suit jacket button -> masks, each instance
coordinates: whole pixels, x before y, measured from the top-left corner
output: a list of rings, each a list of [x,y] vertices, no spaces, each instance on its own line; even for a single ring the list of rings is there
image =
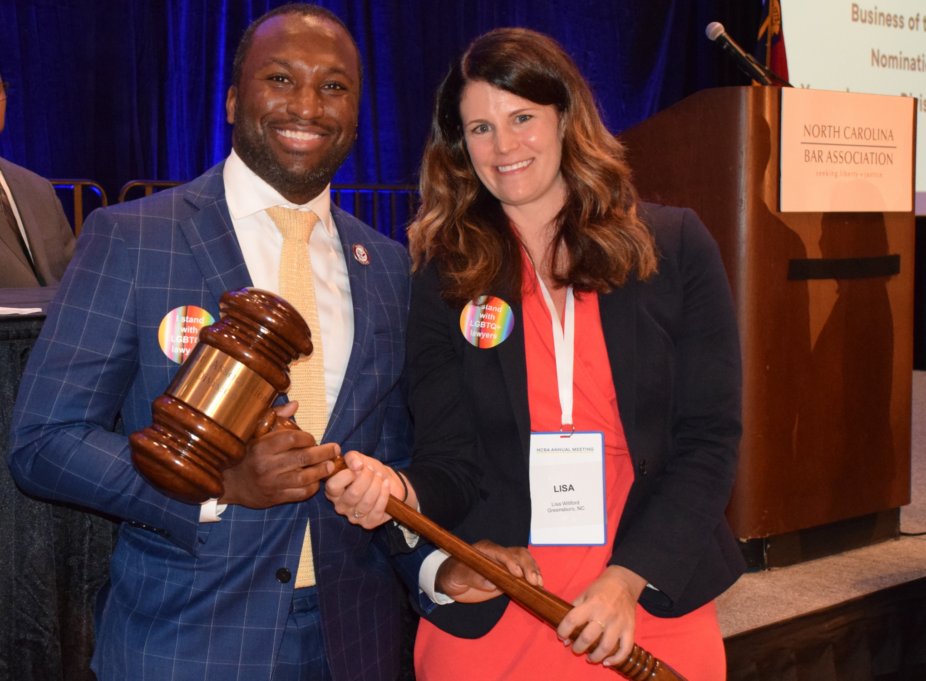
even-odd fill
[[[641,475],[646,475],[647,471],[647,466],[646,461],[645,459],[641,459],[638,465],[638,469]]]
[[[290,581],[292,576],[290,570],[284,567],[277,570],[276,577],[279,582],[284,584]]]

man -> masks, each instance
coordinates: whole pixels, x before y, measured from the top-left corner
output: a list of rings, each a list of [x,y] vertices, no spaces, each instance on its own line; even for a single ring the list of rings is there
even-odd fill
[[[233,152],[226,161],[187,185],[142,200],[95,212],[85,225],[73,266],[68,270],[23,379],[15,418],[11,470],[26,492],[100,510],[123,520],[107,593],[100,596],[94,669],[100,679],[198,680],[395,679],[398,670],[399,588],[383,550],[373,545],[374,535],[347,523],[317,491],[338,445],[394,464],[406,458],[411,441],[403,372],[409,265],[405,250],[330,204],[328,184],[355,140],[362,72],[357,48],[343,24],[330,12],[310,5],[287,5],[259,18],[246,32],[239,47],[227,102],[228,120],[234,124]],[[147,484],[131,466],[126,437],[109,432],[119,411],[129,433],[151,423],[151,402],[163,392],[179,366],[174,348],[159,341],[163,321],[218,318],[221,293],[251,285],[282,293],[292,272],[285,276],[287,240],[277,222],[312,217],[308,247],[312,272],[295,293],[302,295],[312,283],[315,310],[307,312],[323,374],[321,413],[324,446],[311,447],[307,434],[277,431],[251,442],[243,462],[225,473],[225,497],[200,508],[169,499]],[[310,428],[319,414],[290,403],[279,412]]]
[[[75,241],[73,233],[51,184],[39,176],[0,157],[0,288],[23,288],[43,286],[57,286],[73,254]],[[0,75],[0,133],[4,129],[7,98],[7,86]]]

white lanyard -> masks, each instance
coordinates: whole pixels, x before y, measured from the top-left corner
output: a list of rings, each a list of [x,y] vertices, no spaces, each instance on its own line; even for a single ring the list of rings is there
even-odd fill
[[[561,426],[574,431],[573,418],[573,390],[575,331],[574,296],[572,286],[568,287],[566,293],[566,302],[564,310],[563,324],[561,324],[552,299],[543,281],[535,267],[542,294],[551,316],[559,397],[562,412]]]

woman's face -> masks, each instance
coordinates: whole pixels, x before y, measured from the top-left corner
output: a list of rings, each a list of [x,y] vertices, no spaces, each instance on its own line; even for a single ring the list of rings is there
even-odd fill
[[[482,81],[469,83],[464,89],[460,107],[466,145],[476,173],[486,188],[500,201],[507,212],[512,208],[528,209],[537,208],[556,214],[565,202],[565,185],[560,171],[563,136],[559,113],[553,105],[540,105]]]

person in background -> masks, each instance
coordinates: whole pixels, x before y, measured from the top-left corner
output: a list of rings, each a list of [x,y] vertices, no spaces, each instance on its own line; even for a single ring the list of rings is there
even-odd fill
[[[93,213],[85,224],[72,268],[65,275],[21,382],[13,425],[10,464],[14,479],[30,494],[95,509],[122,521],[108,585],[100,592],[93,669],[100,680],[394,681],[399,671],[401,589],[388,559],[389,549],[370,532],[347,523],[317,491],[340,446],[391,464],[407,461],[411,442],[404,370],[409,264],[406,249],[330,204],[329,183],[355,141],[362,76],[360,55],[350,34],[335,14],[314,5],[281,6],[256,20],[245,33],[237,50],[227,102],[228,121],[234,124],[233,149],[227,159],[187,185]],[[128,434],[151,424],[151,403],[164,392],[184,359],[160,327],[206,325],[219,318],[222,293],[249,285],[283,295],[308,319],[316,351],[291,369],[290,403],[277,409],[279,417],[293,416],[305,432],[276,430],[249,442],[244,460],[224,473],[225,496],[198,506],[172,500],[147,483],[132,466],[127,437],[111,431],[120,412]]]
[[[0,288],[24,288],[44,286],[57,286],[74,252],[75,240],[73,232],[52,186],[47,180],[0,157]],[[4,128],[9,85],[0,74],[0,134]]]
[[[414,502],[424,514],[495,557],[574,605],[556,632],[496,591],[455,559],[435,551],[422,564],[422,585],[429,570],[436,606],[420,624],[414,656],[419,680],[613,678],[601,665],[621,664],[636,642],[692,681],[722,681],[726,659],[713,600],[742,574],[744,563],[724,516],[734,477],[741,426],[741,372],[739,342],[730,289],[716,244],[693,211],[639,202],[621,144],[604,128],[589,87],[568,55],[553,39],[526,29],[498,29],[476,39],[456,62],[439,88],[420,180],[422,204],[408,235],[414,270],[408,334],[409,399],[416,430],[412,465],[401,472]],[[325,492],[351,521],[371,528],[384,521],[385,499],[398,488],[387,466],[349,453],[350,468],[329,480]]]

